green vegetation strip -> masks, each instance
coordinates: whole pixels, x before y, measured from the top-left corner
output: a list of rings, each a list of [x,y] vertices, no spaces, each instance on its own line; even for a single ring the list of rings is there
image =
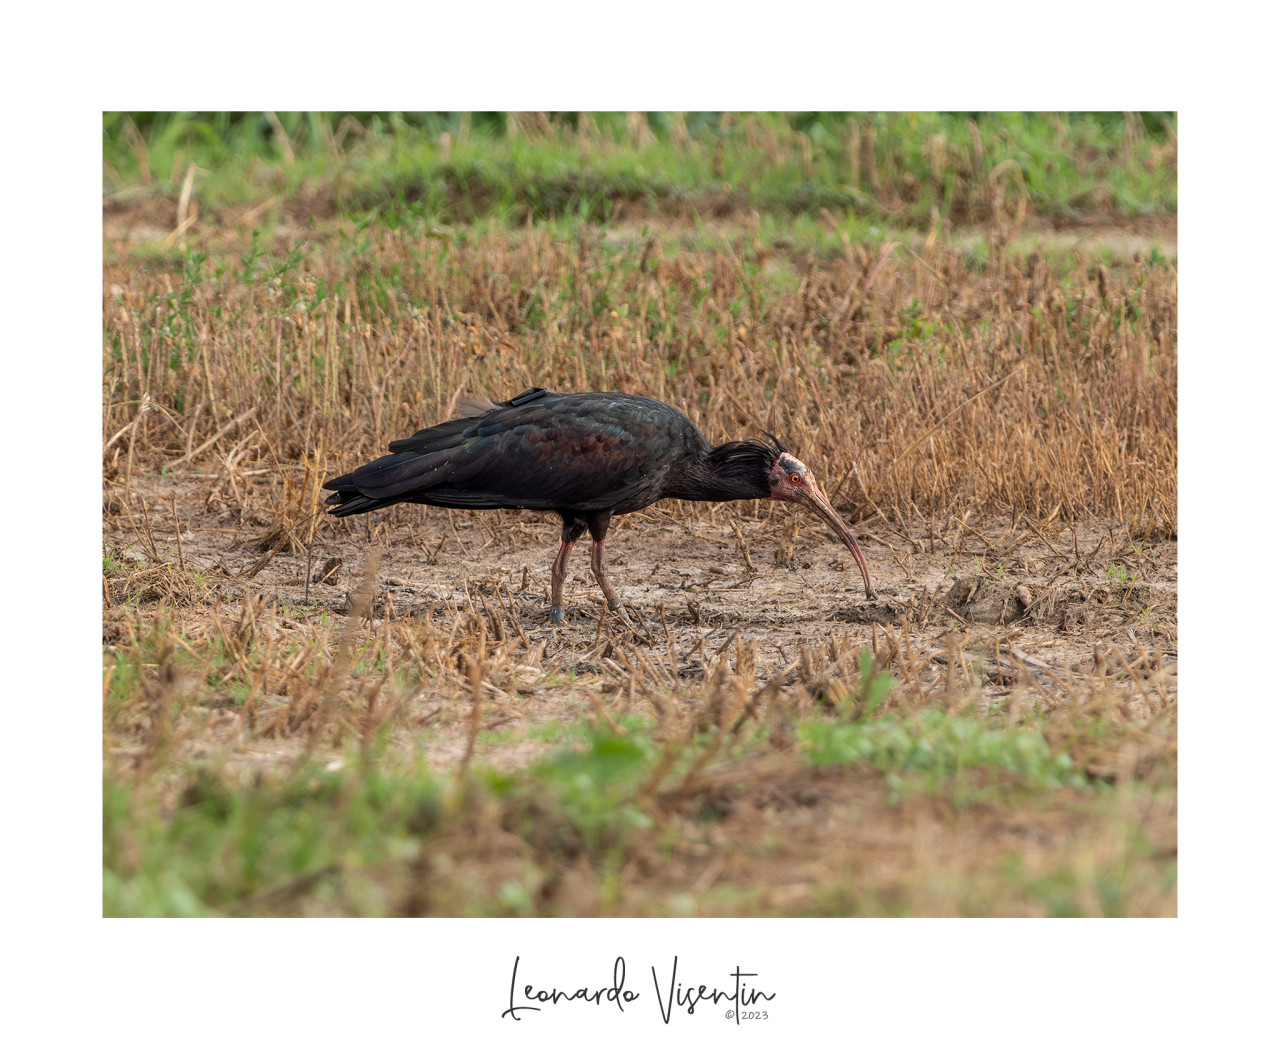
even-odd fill
[[[285,911],[304,893],[310,913],[386,914],[402,903],[406,880],[437,845],[444,854],[478,834],[521,839],[528,868],[585,857],[598,867],[622,866],[642,834],[659,841],[663,833],[641,793],[663,756],[650,725],[624,733],[577,724],[586,741],[546,755],[520,774],[483,767],[461,777],[433,772],[420,762],[399,763],[384,748],[348,751],[344,761],[327,768],[309,760],[292,772],[256,770],[246,785],[244,769],[206,763],[159,771],[143,784],[109,771],[104,788],[104,913],[111,916],[249,914]],[[954,717],[932,708],[911,716],[842,722],[821,718],[799,723],[801,745],[811,765],[866,762],[884,775],[883,797],[890,806],[911,793],[948,793],[957,808],[979,803],[1006,808],[1026,794],[1066,786],[1098,792],[1065,752],[1054,753],[1043,735],[1032,728],[1010,728],[1002,718]],[[498,878],[469,891],[466,876],[453,877],[455,915],[531,914],[518,867],[486,871]],[[766,736],[762,731],[706,766],[711,776],[754,755]],[[712,738],[703,734],[679,755],[672,778],[678,780],[704,752]],[[971,768],[982,776],[973,786],[964,781]]]
[[[1005,725],[998,717],[985,719],[972,715],[953,716],[936,707],[907,718],[881,718],[844,724],[821,720],[803,722],[798,727],[812,764],[867,763],[886,773],[890,788],[897,794],[907,789],[912,774],[925,783],[929,792],[937,792],[943,784],[963,779],[968,770],[980,769],[995,786],[1002,772],[1016,776],[1023,785],[1051,789],[1066,785],[1084,789],[1090,784],[1065,751],[1054,752],[1042,734],[1031,728]]]
[[[708,218],[739,210],[780,217],[852,214],[908,228],[985,222],[1023,201],[1039,214],[1065,218],[1102,213],[1125,218],[1176,211],[1176,119],[1171,113],[937,113],[641,114],[289,113],[109,113],[103,123],[104,193],[125,201],[145,189],[178,197],[189,178],[204,209],[295,197],[310,214],[377,217],[386,224],[465,223],[488,217],[511,223],[558,218],[607,221],[625,214],[687,211]]]

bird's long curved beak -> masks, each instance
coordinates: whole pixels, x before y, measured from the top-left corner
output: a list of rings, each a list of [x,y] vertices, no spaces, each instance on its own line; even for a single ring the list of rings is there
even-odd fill
[[[871,584],[868,568],[865,559],[853,534],[840,518],[823,492],[812,481],[803,485],[803,501],[825,521],[850,550],[862,574],[867,600],[877,599]]]

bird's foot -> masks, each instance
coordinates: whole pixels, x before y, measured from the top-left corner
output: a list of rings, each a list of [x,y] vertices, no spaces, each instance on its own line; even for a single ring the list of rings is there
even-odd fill
[[[618,597],[607,601],[607,605],[611,612],[615,613],[620,619],[627,623],[631,623],[631,619],[627,611]]]
[[[553,606],[550,611],[550,620],[552,625],[559,627],[564,626],[564,616],[562,608]]]

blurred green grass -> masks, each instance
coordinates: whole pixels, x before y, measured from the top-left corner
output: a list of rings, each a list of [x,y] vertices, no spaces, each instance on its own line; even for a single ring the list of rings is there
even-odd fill
[[[1104,215],[1125,218],[1176,212],[1176,115],[1171,112],[971,113],[691,113],[295,112],[106,112],[103,121],[104,195],[125,198],[143,191],[177,197],[193,165],[202,209],[260,202],[272,196],[300,197],[316,212],[375,218],[387,223],[459,224],[492,217],[511,224],[569,218],[602,222],[637,213],[684,211],[703,217],[746,211],[783,218],[849,214],[902,227],[982,223],[1022,196],[1033,212],[1065,222]]]

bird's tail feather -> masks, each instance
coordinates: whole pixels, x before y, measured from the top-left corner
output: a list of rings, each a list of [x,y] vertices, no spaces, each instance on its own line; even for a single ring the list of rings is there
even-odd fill
[[[491,405],[488,410],[423,429],[406,439],[393,441],[388,448],[392,452],[349,473],[325,482],[324,488],[333,492],[326,500],[332,516],[345,516],[372,511],[403,501],[428,502],[432,504],[482,506],[504,504],[500,498],[486,499],[482,492],[449,490],[451,484],[476,479],[493,459],[494,452],[485,447],[473,448],[466,446],[466,438],[476,422],[497,407],[515,407],[534,401],[547,393],[545,388],[531,388],[512,399]],[[486,426],[478,431],[480,436],[491,434]]]
[[[356,492],[339,491],[328,496],[325,500],[325,505],[331,507],[327,512],[332,516],[349,516],[369,512],[395,504],[398,499],[374,499]]]
[[[444,482],[447,476],[445,470],[449,457],[448,452],[438,453],[394,453],[375,460],[348,474],[326,482],[325,488],[336,492],[328,504],[339,502],[344,505],[343,513],[361,512],[391,504],[408,496],[423,492]],[[375,505],[365,505],[358,509],[348,507],[362,497]]]

